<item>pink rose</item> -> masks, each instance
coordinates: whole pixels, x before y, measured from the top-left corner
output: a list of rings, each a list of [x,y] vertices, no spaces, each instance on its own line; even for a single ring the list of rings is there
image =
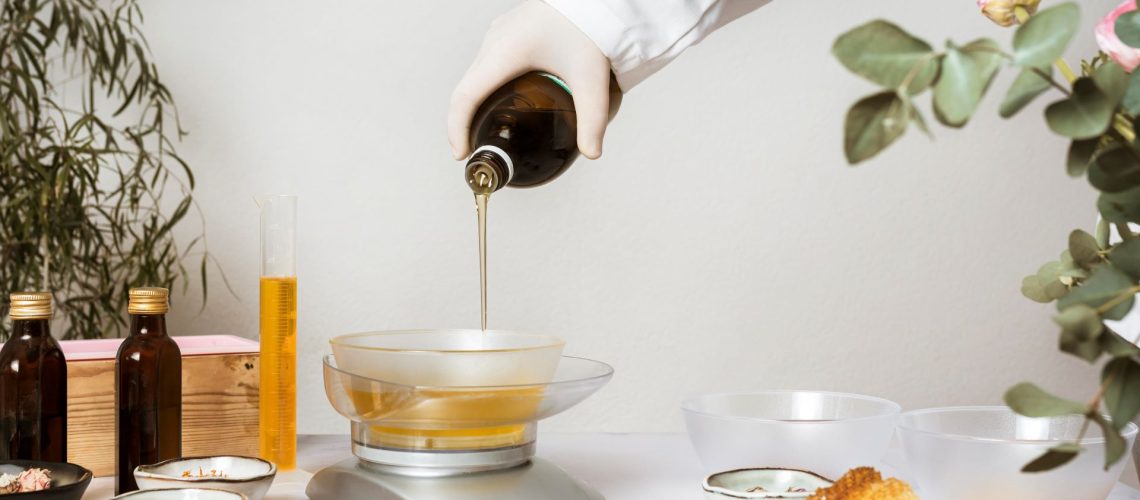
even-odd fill
[[[977,5],[983,14],[988,18],[1000,26],[1007,27],[1019,23],[1015,11],[1016,7],[1021,7],[1025,9],[1027,14],[1032,15],[1036,10],[1041,0],[977,0]]]
[[[1115,34],[1115,23],[1118,17],[1127,12],[1138,9],[1136,0],[1126,0],[1106,15],[1096,26],[1094,32],[1098,46],[1129,73],[1140,64],[1140,49],[1125,45]]]

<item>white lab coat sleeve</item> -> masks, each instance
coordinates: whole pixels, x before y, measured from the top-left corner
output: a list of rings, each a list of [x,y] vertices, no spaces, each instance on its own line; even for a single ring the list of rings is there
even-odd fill
[[[669,63],[686,49],[702,40],[706,35],[736,18],[768,2],[770,0],[543,0],[566,17],[591,39],[609,59],[622,91],[627,91]]]

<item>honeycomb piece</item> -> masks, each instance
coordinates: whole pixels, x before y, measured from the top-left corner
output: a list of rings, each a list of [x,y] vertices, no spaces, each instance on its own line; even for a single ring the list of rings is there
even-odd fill
[[[918,500],[917,496],[906,482],[893,478],[884,480],[878,471],[870,467],[860,467],[850,470],[841,477],[831,487],[818,489],[808,500]]]

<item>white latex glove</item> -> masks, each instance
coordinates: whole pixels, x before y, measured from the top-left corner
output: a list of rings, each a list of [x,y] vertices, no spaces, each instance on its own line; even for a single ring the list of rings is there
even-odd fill
[[[577,142],[580,152],[589,159],[596,159],[602,153],[602,141],[608,119],[611,63],[593,41],[555,9],[538,0],[529,0],[494,20],[474,61],[452,93],[448,118],[448,135],[453,155],[458,161],[470,155],[469,135],[472,118],[477,109],[490,94],[514,78],[531,71],[545,71],[560,77],[572,90],[577,119]]]

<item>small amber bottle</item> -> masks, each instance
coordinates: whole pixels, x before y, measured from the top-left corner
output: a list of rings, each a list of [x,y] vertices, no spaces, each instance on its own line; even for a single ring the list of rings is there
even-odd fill
[[[52,295],[47,292],[19,292],[10,294],[11,336],[0,351],[0,460],[24,459],[63,462],[67,462],[66,431],[67,385],[67,371],[65,358],[58,342],[51,336],[49,323],[52,315]]]
[[[115,492],[120,494],[138,489],[132,472],[137,466],[151,464],[181,456],[181,355],[178,345],[166,332],[165,315],[168,311],[168,290],[164,288],[132,288],[129,293],[130,335],[120,346],[116,361],[116,471]]]

